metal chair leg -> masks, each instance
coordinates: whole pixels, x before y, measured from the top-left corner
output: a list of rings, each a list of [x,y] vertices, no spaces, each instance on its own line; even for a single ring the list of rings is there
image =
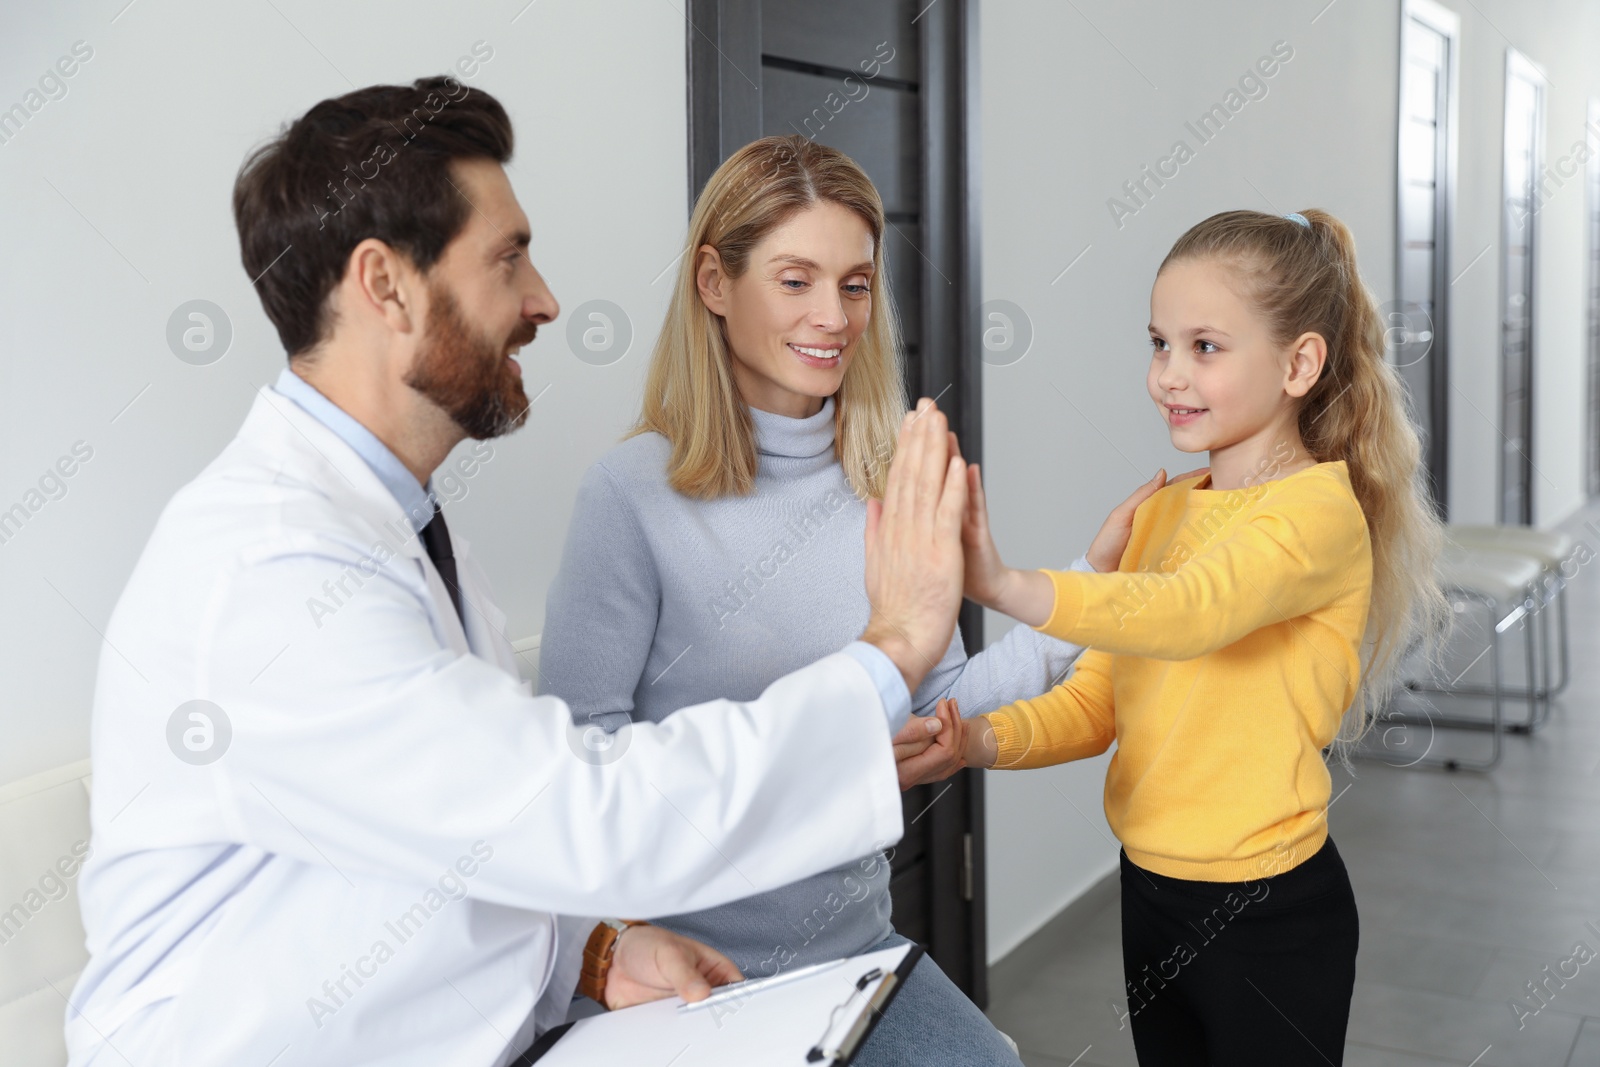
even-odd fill
[[[1548,718],[1550,697],[1549,678],[1548,628],[1544,619],[1544,612],[1540,611],[1538,621],[1544,640],[1535,641],[1534,620],[1530,619],[1524,621],[1525,639],[1525,657],[1527,677],[1527,690],[1530,694],[1527,718],[1522,722],[1508,724],[1506,728],[1509,732],[1530,735],[1544,725]],[[1536,688],[1535,681],[1536,662],[1543,685]]]
[[[1394,763],[1375,754],[1358,751],[1353,754],[1358,759],[1383,762],[1390,766],[1406,768],[1419,766],[1438,767],[1448,771],[1466,770],[1487,772],[1500,762],[1503,754],[1503,735],[1506,731],[1503,703],[1505,695],[1502,680],[1502,656],[1499,625],[1502,621],[1496,600],[1463,590],[1452,590],[1452,595],[1465,599],[1474,600],[1484,605],[1488,616],[1491,685],[1486,688],[1491,700],[1491,714],[1488,721],[1448,716],[1434,716],[1425,711],[1420,713],[1431,729],[1438,726],[1487,731],[1491,738],[1490,753],[1485,760],[1470,760],[1452,757],[1429,757],[1433,744],[1432,736],[1423,755],[1408,763]],[[1414,713],[1391,707],[1375,716],[1375,722],[1395,722],[1403,725],[1414,721]],[[1530,686],[1532,680],[1530,663]]]
[[[1530,614],[1545,615],[1544,611],[1534,605],[1544,597],[1530,595],[1521,606],[1525,631],[1525,657],[1526,685],[1515,688],[1500,687],[1499,697],[1527,703],[1527,714],[1521,721],[1506,723],[1502,727],[1511,733],[1530,734],[1541,728],[1548,719],[1550,698],[1552,694],[1548,669],[1550,641],[1544,636],[1536,642],[1533,627],[1536,621],[1526,616]],[[1495,696],[1493,688],[1476,684],[1437,686],[1414,680],[1404,683],[1410,691],[1469,696]],[[1486,729],[1486,723],[1480,719],[1445,716],[1436,721],[1438,725],[1464,729]],[[1498,636],[1509,623],[1506,619],[1500,619],[1492,626],[1496,645]],[[1559,588],[1554,597],[1561,598],[1560,608],[1564,610],[1564,599]],[[1539,623],[1544,635],[1548,633],[1548,626],[1540,618]],[[1453,595],[1466,596],[1466,592],[1457,590]]]
[[[1560,667],[1556,684],[1548,691],[1553,695],[1558,695],[1566,689],[1570,679],[1569,623],[1564,583],[1562,590],[1557,595],[1557,638],[1555,646],[1559,653]]]

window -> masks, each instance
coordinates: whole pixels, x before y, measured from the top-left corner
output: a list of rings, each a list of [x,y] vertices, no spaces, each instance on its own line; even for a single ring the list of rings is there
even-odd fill
[[[1532,480],[1532,405],[1537,237],[1537,184],[1543,164],[1544,75],[1536,65],[1513,49],[1508,49],[1506,73],[1501,267],[1501,422],[1502,448],[1499,485],[1499,522],[1509,524],[1529,524],[1533,521]]]
[[[1590,496],[1600,496],[1600,98],[1589,101],[1586,131],[1590,155],[1587,165],[1588,200],[1587,204],[1588,258],[1588,380],[1586,420],[1587,436],[1587,489]]]

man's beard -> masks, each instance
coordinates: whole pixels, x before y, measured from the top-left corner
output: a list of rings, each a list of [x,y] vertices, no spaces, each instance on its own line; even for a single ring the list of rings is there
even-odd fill
[[[526,322],[501,346],[469,328],[454,297],[442,284],[429,283],[430,305],[425,333],[404,383],[429,399],[447,413],[468,437],[480,440],[502,436],[525,423],[529,406],[521,378],[514,364],[508,366],[504,348],[529,343],[536,332],[536,325]]]

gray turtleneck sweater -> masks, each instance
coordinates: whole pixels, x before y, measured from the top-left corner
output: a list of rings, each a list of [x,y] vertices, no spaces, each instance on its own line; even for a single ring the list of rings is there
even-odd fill
[[[834,454],[834,403],[830,397],[814,417],[797,419],[752,409],[760,461],[753,494],[703,502],[686,498],[667,485],[668,442],[655,432],[632,437],[607,452],[581,482],[560,568],[549,591],[541,651],[541,691],[566,699],[578,724],[593,722],[613,731],[631,720],[661,721],[677,709],[719,698],[753,700],[776,679],[839,650],[862,633],[871,610],[863,588],[865,504],[854,495]],[[705,911],[655,921],[718,948],[751,976],[861,952],[890,934],[889,866],[881,853],[778,889]],[[911,699],[916,714],[931,714],[939,697],[954,696],[968,717],[1047,691],[1066,672],[1080,650],[1019,625],[982,653],[967,660],[958,633]],[[829,788],[828,768],[817,768],[817,788]]]

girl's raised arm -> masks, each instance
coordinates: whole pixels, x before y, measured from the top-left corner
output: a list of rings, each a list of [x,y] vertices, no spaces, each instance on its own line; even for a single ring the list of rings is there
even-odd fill
[[[1250,510],[1235,526],[1224,526],[1196,549],[1176,552],[1163,561],[1170,569],[1092,575],[1070,572],[1037,572],[1053,586],[1053,607],[1039,627],[1040,631],[1106,651],[1167,660],[1188,660],[1225,648],[1258,629],[1302,616],[1346,594],[1366,596],[1371,583],[1371,561],[1365,516],[1347,484],[1328,474],[1305,472],[1291,480],[1269,483],[1259,499],[1238,505]]]

